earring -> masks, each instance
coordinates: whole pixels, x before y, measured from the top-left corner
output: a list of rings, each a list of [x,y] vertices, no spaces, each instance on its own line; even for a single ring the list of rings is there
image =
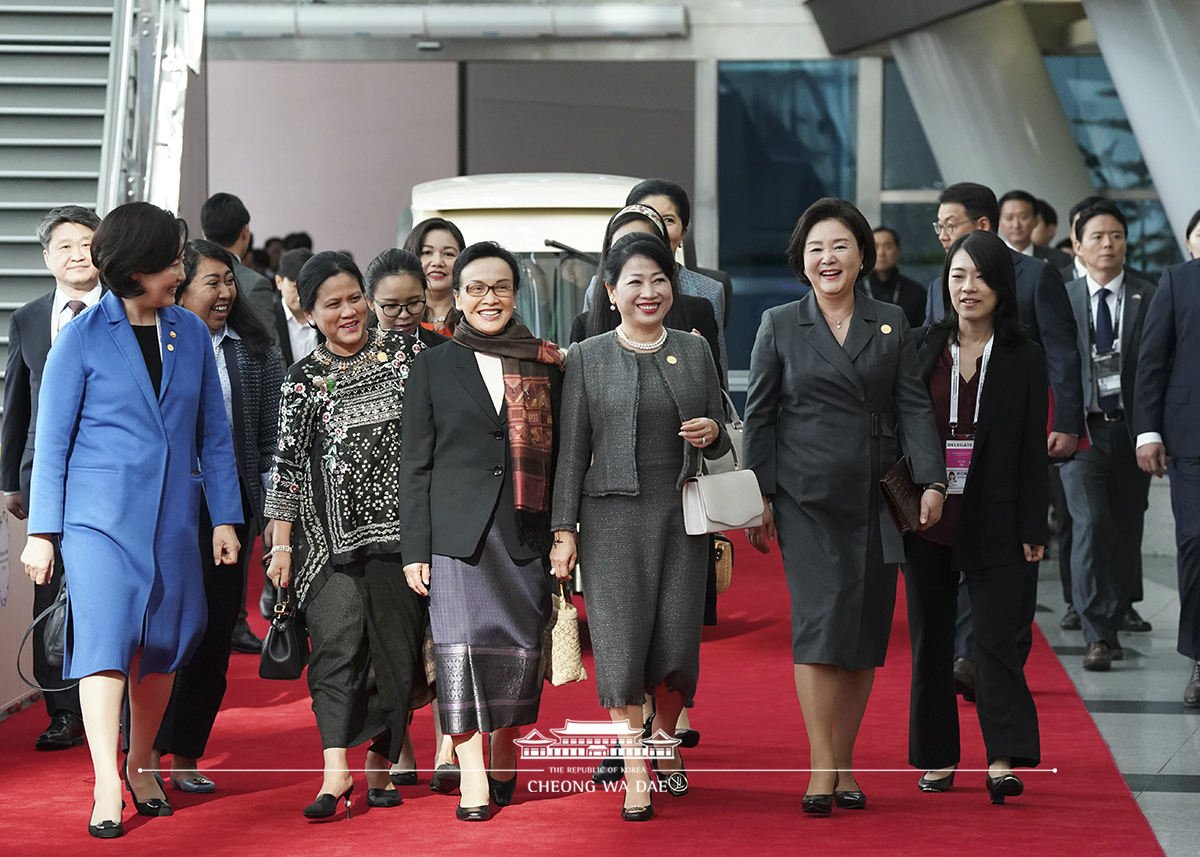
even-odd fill
[[[616,311],[617,308],[615,303],[610,303],[610,310],[615,311]]]

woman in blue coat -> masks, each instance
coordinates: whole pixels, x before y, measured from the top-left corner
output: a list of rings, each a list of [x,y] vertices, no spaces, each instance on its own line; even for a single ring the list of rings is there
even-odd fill
[[[69,577],[64,679],[80,679],[80,696],[96,780],[89,833],[101,839],[121,836],[121,777],[116,764],[121,705],[129,675],[130,728],[124,778],[140,815],[171,815],[171,807],[151,771],[151,748],[172,688],[175,668],[188,662],[204,631],[206,616],[201,560],[196,538],[202,489],[213,524],[213,562],[233,564],[240,548],[233,527],[243,519],[230,431],[208,330],[197,316],[174,305],[174,292],[183,278],[182,255],[187,226],[173,215],[147,203],[130,203],[112,210],[93,237],[92,255],[108,294],[61,333],[47,360],[40,399],[31,490],[28,542],[22,560],[34,582],[46,583],[53,572],[53,541],[59,538]]]

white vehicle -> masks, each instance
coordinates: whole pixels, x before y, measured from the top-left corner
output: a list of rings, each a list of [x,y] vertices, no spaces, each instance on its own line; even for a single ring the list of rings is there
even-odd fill
[[[573,318],[582,310],[586,289],[594,276],[607,222],[624,205],[627,194],[640,179],[607,175],[559,173],[463,176],[422,183],[413,188],[411,206],[402,217],[396,246],[400,246],[412,225],[435,215],[451,220],[460,228],[468,244],[483,240],[495,241],[514,253],[521,266],[522,289],[518,292],[517,315],[537,335],[566,345]]]

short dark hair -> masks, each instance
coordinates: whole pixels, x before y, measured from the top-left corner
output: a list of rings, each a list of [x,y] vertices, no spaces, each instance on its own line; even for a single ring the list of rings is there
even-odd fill
[[[691,211],[690,201],[686,192],[681,185],[671,180],[660,178],[652,178],[641,181],[633,187],[627,196],[625,205],[629,205],[642,202],[649,196],[665,196],[672,200],[678,212],[682,224],[685,229],[690,225]]]
[[[453,222],[440,217],[434,217],[421,221],[410,230],[403,243],[403,249],[419,257],[427,234],[432,231],[440,230],[449,232],[457,242],[460,253],[467,246],[460,230]]]
[[[969,182],[961,182],[946,187],[939,195],[938,204],[958,204],[963,207],[968,218],[976,221],[984,217],[988,218],[990,231],[994,232],[998,229],[999,213],[999,205],[993,191],[985,185]]]
[[[281,255],[276,273],[283,278],[296,282],[299,276],[300,271],[304,265],[314,254],[308,248],[297,248],[292,250],[287,250]]]
[[[239,286],[237,295],[231,304],[226,322],[241,338],[251,352],[256,355],[264,355],[272,347],[273,341],[270,333],[258,314],[246,301],[245,295]],[[231,272],[235,272],[235,261],[233,254],[211,241],[203,239],[193,239],[184,247],[184,281],[178,288],[175,295],[176,305],[181,304],[196,275],[201,259],[208,258],[224,264]]]
[[[205,237],[223,247],[232,246],[238,239],[243,229],[250,221],[250,214],[240,199],[232,194],[221,192],[212,195],[204,203],[201,209],[201,227]]]
[[[1048,226],[1053,225],[1057,226],[1058,222],[1057,212],[1049,202],[1043,199],[1037,199],[1035,206],[1035,215],[1041,218],[1044,224]]]
[[[812,204],[800,217],[792,233],[787,249],[787,264],[799,281],[807,285],[811,285],[804,270],[804,246],[810,232],[817,224],[826,220],[836,220],[846,227],[855,237],[863,260],[861,274],[873,270],[877,261],[872,228],[860,211],[848,200],[837,198],[823,198]]]
[[[187,224],[181,218],[148,202],[131,202],[116,207],[105,216],[95,231],[92,242],[92,260],[100,274],[101,282],[119,298],[130,298],[143,294],[143,288],[132,278],[132,274],[152,274],[165,270],[175,263],[188,236]]]
[[[1192,216],[1189,221],[1185,233],[1185,237],[1190,236],[1200,222],[1200,210],[1197,210]]]
[[[373,298],[379,281],[387,277],[406,274],[415,278],[421,285],[423,290],[427,288],[427,280],[419,258],[412,252],[399,248],[389,248],[381,253],[372,260],[365,271],[365,289],[367,296]]]
[[[1017,189],[1005,193],[999,200],[999,206],[1001,209],[1006,202],[1015,201],[1023,202],[1030,206],[1030,211],[1031,215],[1036,215],[1038,211],[1038,199],[1026,191]]]
[[[605,288],[604,271],[607,257],[612,248],[614,232],[631,222],[642,221],[651,227],[652,232],[642,234],[650,234],[658,238],[664,245],[669,247],[669,239],[657,222],[645,212],[622,210],[613,215],[606,227],[597,273],[592,288],[591,301],[585,323],[586,335],[590,337],[615,329],[621,320],[619,312],[611,306]],[[652,207],[644,206],[653,211]]]
[[[285,250],[300,249],[307,249],[311,251],[313,248],[313,240],[307,232],[301,231],[287,234],[282,240],[283,244]]]
[[[520,269],[516,259],[512,253],[494,241],[483,241],[471,245],[465,248],[456,259],[452,269],[452,287],[457,292],[461,287],[462,270],[471,263],[477,260],[487,258],[499,258],[509,266],[512,273],[512,279],[514,294],[520,287]]]
[[[993,313],[993,330],[998,341],[1008,344],[1025,339],[1028,334],[1020,318],[1014,261],[1007,245],[994,233],[981,230],[974,230],[959,237],[949,248],[943,266],[942,280],[944,315],[934,326],[938,329],[949,330],[952,338],[957,338],[959,318],[950,298],[949,278],[953,260],[959,250],[965,251],[975,264],[982,278],[998,297]]]
[[[898,250],[901,246],[901,242],[898,233],[893,229],[885,225],[875,226],[872,233],[887,232],[891,237]]]
[[[52,209],[45,216],[40,223],[37,230],[37,236],[44,250],[48,250],[53,231],[59,226],[68,223],[78,224],[90,229],[94,232],[98,227],[101,221],[100,217],[92,209],[76,205],[67,205]]]
[[[1075,219],[1083,210],[1092,206],[1098,203],[1106,201],[1106,197],[1099,195],[1091,195],[1079,201],[1072,206],[1069,212],[1068,223],[1073,223]]]
[[[1057,249],[1065,251],[1073,250],[1073,245],[1071,239],[1068,237],[1057,242],[1054,246]]]
[[[337,251],[323,251],[312,256],[303,266],[298,274],[297,289],[302,311],[311,312],[315,306],[320,286],[330,278],[342,273],[351,274],[365,294],[365,289],[362,274],[352,259]]]
[[[1114,217],[1121,225],[1127,236],[1128,233],[1128,223],[1125,215],[1116,204],[1108,200],[1102,200],[1080,211],[1074,227],[1075,238],[1082,242],[1086,224],[1092,219],[1098,216],[1107,215]]]
[[[282,249],[283,242],[283,238],[277,236],[273,236],[266,239],[264,243],[264,248],[268,248],[273,243],[279,243]]]

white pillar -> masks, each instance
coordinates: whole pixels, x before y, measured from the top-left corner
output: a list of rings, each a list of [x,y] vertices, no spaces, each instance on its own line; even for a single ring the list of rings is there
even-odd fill
[[[1047,200],[1059,211],[1066,211],[1080,199],[1095,192],[1082,157],[1052,85],[1029,22],[1018,4],[1002,4],[979,9],[892,40],[893,51],[920,121],[946,183],[973,181],[990,186],[998,196],[1017,187]]]
[[[718,136],[718,63],[716,59],[701,59],[695,62],[694,147],[694,189],[692,201],[692,236],[698,267],[719,269]]]
[[[1098,44],[1173,229],[1182,247],[1187,221],[1200,206],[1200,169],[1194,152],[1200,140],[1200,36],[1200,3],[1195,0],[1083,0],[1084,8],[1096,34]]]

